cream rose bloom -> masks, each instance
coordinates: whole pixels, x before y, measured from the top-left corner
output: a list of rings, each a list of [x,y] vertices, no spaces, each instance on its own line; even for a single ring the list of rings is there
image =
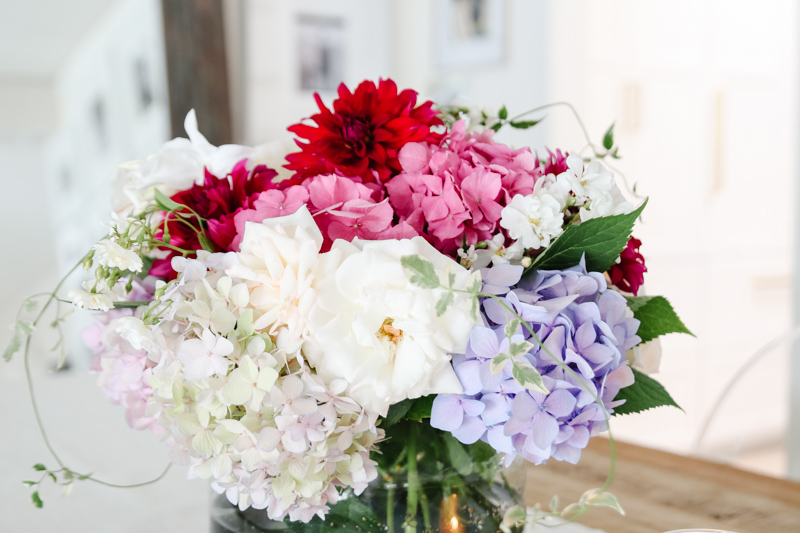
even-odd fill
[[[307,208],[303,205],[298,211],[291,215],[266,219],[261,223],[247,222],[242,243],[238,254],[239,262],[226,270],[227,275],[244,280],[250,291],[249,306],[263,313],[254,324],[257,330],[267,330],[278,337],[278,346],[288,353],[295,352],[300,348],[307,331],[306,319],[316,296],[314,285],[323,238],[320,231]]]
[[[308,318],[309,339],[304,346],[304,352],[309,362],[327,383],[340,377],[348,383],[348,395],[368,410],[385,416],[390,405],[406,399],[439,393],[459,393],[463,390],[450,362],[452,353],[464,353],[471,328],[478,323],[470,314],[468,296],[456,294],[454,302],[442,316],[436,316],[435,304],[443,289],[424,289],[412,284],[401,264],[402,256],[416,255],[433,263],[441,281],[445,283],[450,273],[456,274],[454,288],[465,289],[469,272],[437,251],[421,237],[403,240],[335,242],[331,251],[321,256],[317,295]]]

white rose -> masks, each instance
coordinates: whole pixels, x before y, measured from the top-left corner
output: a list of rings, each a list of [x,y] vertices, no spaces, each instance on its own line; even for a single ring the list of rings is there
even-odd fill
[[[271,334],[278,335],[279,347],[289,352],[298,350],[307,331],[306,318],[316,296],[314,285],[319,255],[323,240],[321,233],[307,208],[303,206],[291,215],[267,219],[262,223],[247,222],[239,254],[239,262],[226,270],[228,275],[245,281],[250,291],[249,305],[263,313],[255,322],[256,329],[263,330],[268,328]],[[281,328],[285,328],[288,334],[279,334]]]
[[[327,383],[338,378],[347,380],[350,397],[370,411],[386,415],[389,406],[405,399],[438,393],[461,393],[462,387],[450,363],[450,353],[464,353],[470,330],[478,322],[470,316],[470,304],[466,295],[456,295],[455,301],[442,316],[436,316],[435,303],[444,290],[421,288],[411,283],[401,264],[401,257],[416,255],[433,263],[440,280],[446,280],[449,273],[455,274],[455,288],[464,289],[469,272],[437,251],[420,236],[409,240],[335,242],[331,251],[321,257],[325,274],[317,281],[318,294],[308,320],[309,340],[303,347],[307,359]]]

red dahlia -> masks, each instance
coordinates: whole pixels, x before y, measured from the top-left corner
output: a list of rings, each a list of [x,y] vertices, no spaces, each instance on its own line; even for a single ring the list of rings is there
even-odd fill
[[[408,142],[419,142],[437,143],[443,138],[441,133],[432,132],[430,128],[444,124],[428,101],[416,107],[417,93],[409,88],[398,93],[396,83],[389,79],[379,81],[377,88],[372,81],[363,81],[352,94],[344,84],[339,85],[338,97],[333,103],[333,113],[324,105],[319,95],[314,96],[321,112],[310,118],[318,127],[299,123],[287,129],[308,142],[296,141],[302,152],[287,155],[287,168],[296,172],[297,177],[304,178],[333,173],[351,177],[361,177],[364,182],[387,181],[402,170],[398,160],[398,152]]]
[[[609,269],[608,273],[612,284],[624,291],[637,295],[638,291],[644,280],[644,274],[647,270],[645,265],[644,258],[639,252],[639,248],[642,244],[640,240],[631,236],[625,248],[622,252],[618,262]]]
[[[261,192],[276,187],[271,181],[278,173],[261,164],[249,172],[246,167],[247,160],[243,160],[236,164],[229,175],[220,179],[205,170],[205,182],[201,185],[194,184],[190,189],[176,193],[171,199],[190,208],[206,221],[201,226],[208,238],[207,246],[213,248],[213,252],[238,251],[231,249],[231,243],[236,235],[234,215],[243,209],[250,209]],[[184,223],[177,220],[177,216],[171,213],[160,226],[160,230],[156,237],[163,238],[164,222],[168,223],[170,238],[169,245],[186,250],[198,250],[203,249],[196,230]],[[173,249],[164,247],[169,254],[166,258],[156,260],[149,271],[151,275],[165,278],[174,279],[176,274],[171,267],[171,258],[182,253]],[[197,229],[199,223],[195,217],[186,220]]]

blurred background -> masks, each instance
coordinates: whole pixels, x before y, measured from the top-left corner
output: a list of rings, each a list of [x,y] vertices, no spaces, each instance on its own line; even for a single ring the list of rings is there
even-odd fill
[[[646,293],[667,295],[695,336],[664,337],[660,379],[684,410],[666,408],[613,420],[617,439],[687,455],[697,455],[774,476],[800,478],[800,359],[790,342],[779,341],[798,321],[800,282],[798,275],[798,99],[800,9],[795,1],[662,0],[293,0],[0,0],[0,238],[3,245],[1,323],[12,324],[23,297],[50,289],[105,231],[111,180],[117,164],[154,153],[162,142],[183,134],[183,116],[195,107],[201,129],[213,144],[291,142],[286,127],[315,112],[314,91],[329,103],[340,80],[352,87],[362,80],[388,77],[442,104],[457,98],[493,109],[506,105],[511,115],[551,102],[568,101],[578,110],[594,143],[613,122],[621,157],[614,165],[631,189],[651,200],[635,233],[647,262]],[[32,363],[46,422],[54,426],[53,438],[69,459],[131,482],[157,475],[167,456],[156,438],[127,429],[121,409],[107,405],[87,372],[89,357],[76,333],[91,317],[78,312],[68,329],[69,369],[53,375],[52,337],[37,336]],[[9,509],[25,506],[28,495],[19,484],[34,463],[48,459],[31,417],[21,360],[0,367],[0,397],[5,428],[0,432],[0,496]],[[574,116],[564,107],[547,110],[545,120],[532,130],[500,133],[502,141],[517,146],[579,150],[587,143]],[[183,482],[185,472],[175,469],[160,488],[137,489],[137,505],[192,512],[206,496],[205,484]],[[52,496],[53,519],[91,520],[74,500],[101,498],[101,487],[79,487],[70,504]],[[48,520],[24,508],[13,511],[18,520]],[[753,359],[759,349],[777,338],[772,349]],[[12,335],[3,328],[0,339],[4,346]]]

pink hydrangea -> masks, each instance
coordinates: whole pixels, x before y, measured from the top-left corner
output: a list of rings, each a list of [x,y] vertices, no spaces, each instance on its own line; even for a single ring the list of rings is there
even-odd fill
[[[151,429],[156,435],[164,432],[163,428],[158,425],[156,417],[147,415],[146,408],[153,391],[150,385],[150,378],[155,362],[148,358],[145,350],[135,348],[118,333],[117,327],[121,318],[133,316],[133,309],[115,309],[105,313],[98,313],[95,323],[85,328],[81,333],[83,341],[95,355],[89,369],[98,375],[98,383],[105,395],[111,403],[124,406],[126,410],[126,420],[132,428],[142,430]]]
[[[302,205],[307,205],[324,237],[322,251],[327,251],[336,238],[351,241],[356,238],[371,240],[410,238],[418,234],[405,222],[396,223],[395,212],[386,198],[382,187],[373,183],[363,183],[356,179],[329,174],[306,179],[301,185],[293,184],[282,190],[272,190],[262,193],[254,203],[254,208],[239,212],[235,217],[237,235],[233,241],[236,247],[242,242],[246,221],[260,222],[267,218],[292,214]]]
[[[408,143],[400,150],[399,159],[403,172],[385,184],[389,199],[401,222],[405,222],[442,252],[452,254],[465,242],[469,245],[490,239],[502,230],[498,227],[502,208],[517,194],[527,195],[532,192],[536,181],[543,173],[540,163],[528,148],[514,150],[493,140],[493,130],[480,133],[466,132],[464,121],[458,121],[439,145],[430,145],[426,143]]]

